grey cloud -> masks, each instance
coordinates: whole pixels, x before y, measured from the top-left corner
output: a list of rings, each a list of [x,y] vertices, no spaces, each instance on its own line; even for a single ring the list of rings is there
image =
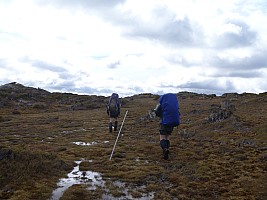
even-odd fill
[[[108,68],[113,69],[117,68],[120,64],[120,61],[116,61],[118,62],[111,63],[107,66]]]
[[[144,92],[143,88],[142,88],[138,86],[131,86],[133,87],[128,87],[128,90],[134,90],[134,93],[143,93]]]
[[[241,78],[258,78],[263,77],[263,74],[260,72],[255,70],[247,71],[243,71],[237,70],[235,71],[229,71],[231,72],[223,71],[219,72],[221,73],[217,73],[211,76],[214,77],[229,77],[236,78],[234,77]]]
[[[237,90],[236,89],[231,81],[227,80],[225,82],[224,86],[218,84],[218,80],[216,79],[217,78],[213,79],[202,81],[189,82],[184,84],[178,85],[162,85],[159,87],[164,88],[174,88],[181,91],[182,90],[183,90],[200,93],[209,93],[222,94],[231,91],[233,92]]]
[[[75,75],[71,74],[67,72],[65,72],[57,74],[60,76],[58,77],[65,80],[69,80],[75,78]]]
[[[188,16],[181,20],[175,20],[175,14],[165,8],[159,8],[153,11],[154,19],[153,23],[149,22],[150,23],[145,23],[137,18],[131,18],[131,22],[128,26],[127,32],[125,32],[125,36],[132,37],[139,37],[166,43],[172,45],[193,46],[202,43],[200,39],[202,34],[202,32],[199,26],[195,24],[193,25]]]
[[[75,73],[71,73],[66,71],[67,72],[64,72],[58,73],[58,77],[61,79],[71,82],[73,82],[80,81],[81,77],[86,78],[84,77],[88,77],[91,75],[89,74],[88,73],[84,71],[80,71]]]
[[[125,0],[74,0],[38,0],[37,2],[42,5],[53,5],[62,8],[62,7],[66,7],[71,9],[73,7],[79,7],[86,10],[103,9],[108,9],[113,7],[119,4],[121,4],[125,2]]]
[[[63,92],[66,91],[70,93],[78,93],[91,94],[95,94],[99,95],[104,94],[111,93],[113,92],[109,89],[100,89],[94,88],[87,86],[85,86],[77,88],[75,84],[75,81],[71,80],[67,80],[59,83],[51,83],[46,85],[46,88],[48,88],[48,90],[54,90]]]
[[[202,64],[194,61],[188,60],[181,55],[171,55],[166,58],[166,60],[172,64],[177,64],[188,67],[196,66]]]
[[[196,43],[193,36],[194,35],[194,31],[192,27],[188,18],[183,19],[185,20],[178,21],[174,21],[171,23],[165,25],[160,33],[159,38],[160,40],[165,41],[168,43],[172,43],[184,45],[192,45]]]
[[[178,87],[183,88],[187,88],[202,89],[215,90],[232,90],[234,89],[233,85],[231,81],[226,81],[225,87],[220,86],[217,82],[218,81],[214,79],[212,80],[196,82],[191,82],[184,84],[178,86]]]
[[[20,60],[20,61],[28,63],[31,63],[32,66],[38,68],[48,70],[54,72],[67,72],[65,71],[67,70],[62,67],[52,64],[48,63],[44,61],[38,60],[34,60],[27,58],[29,57],[25,57],[21,59]]]
[[[73,91],[80,93],[93,94],[109,94],[110,92],[110,95],[113,91],[110,89],[98,89],[90,87],[84,86],[86,87],[77,88],[73,88]]]
[[[239,32],[241,33],[225,33],[217,38],[215,38],[215,47],[218,48],[236,48],[248,46],[253,45],[257,38],[257,33],[249,29],[251,28],[244,22],[240,21],[230,21],[226,23],[229,24],[231,24],[239,27],[241,31]]]
[[[36,61],[38,60],[34,61],[33,60],[32,65],[38,68],[44,69],[54,72],[63,72],[67,71],[63,68],[62,67],[47,63],[43,61]]]
[[[51,83],[46,85],[46,89],[47,88],[54,90],[65,91],[63,90],[67,91],[71,91],[70,89],[75,87],[75,85],[73,81],[65,81],[61,83]]]
[[[194,45],[202,43],[201,37],[202,31],[198,25],[192,23],[188,17],[181,20],[175,20],[176,15],[170,10],[165,7],[159,7],[155,8],[152,14],[153,22],[146,23],[137,16],[132,13],[128,12],[123,12],[116,10],[116,5],[123,4],[126,0],[100,0],[96,1],[92,0],[75,0],[77,1],[69,0],[38,0],[39,4],[46,5],[52,5],[62,8],[60,7],[71,9],[78,7],[85,9],[87,13],[97,15],[105,20],[115,25],[124,26],[126,30],[123,35],[127,37],[139,38],[143,38],[160,42],[166,43],[170,45],[177,45],[177,44],[186,46],[189,45]]]
[[[44,6],[53,6],[59,9],[67,9],[71,12],[76,12],[77,10],[81,10],[87,14],[90,15],[97,16],[101,18],[105,21],[110,23],[115,24],[119,21],[124,18],[121,14],[121,13],[116,10],[116,6],[124,3],[127,0],[38,0],[36,1],[39,5]],[[60,39],[65,39],[63,38],[57,38]]]
[[[89,56],[92,58],[96,60],[101,60],[108,57],[108,56],[101,55],[99,56]]]
[[[260,51],[255,53],[249,57],[241,58],[237,58],[232,60],[225,58],[227,59],[223,59],[218,57],[214,57],[209,60],[210,65],[214,67],[217,67],[227,69],[240,69],[245,70],[258,69],[267,68],[267,60],[266,58],[267,52],[266,50],[264,51]]]

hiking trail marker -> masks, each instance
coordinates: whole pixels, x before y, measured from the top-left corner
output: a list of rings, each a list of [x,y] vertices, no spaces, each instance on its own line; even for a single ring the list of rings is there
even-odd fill
[[[117,142],[121,131],[125,120],[128,112],[128,110],[127,110],[124,116],[124,118],[120,127],[120,129],[117,136],[114,146],[112,152],[110,156],[110,159],[108,160],[111,160],[115,149],[116,145]]]

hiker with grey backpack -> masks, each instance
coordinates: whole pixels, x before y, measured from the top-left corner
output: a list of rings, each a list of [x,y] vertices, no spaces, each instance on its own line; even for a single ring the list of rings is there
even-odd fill
[[[154,111],[157,117],[160,117],[159,131],[160,135],[160,147],[162,148],[163,152],[163,157],[166,161],[169,157],[170,140],[170,136],[172,132],[174,127],[178,126],[180,123],[180,116],[178,100],[176,95],[171,93],[167,93],[167,94],[162,95],[159,100],[159,103],[153,111]]]
[[[117,131],[118,125],[118,118],[120,114],[120,109],[121,105],[120,104],[119,95],[116,93],[112,93],[112,94],[109,99],[107,106],[107,113],[110,119],[109,124],[109,132],[112,133],[113,127],[113,120],[114,122],[114,131]]]

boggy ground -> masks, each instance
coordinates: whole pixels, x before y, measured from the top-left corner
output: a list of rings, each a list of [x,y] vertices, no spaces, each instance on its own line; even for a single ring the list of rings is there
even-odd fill
[[[172,132],[171,139],[171,144],[169,160],[162,159],[162,151],[159,146],[158,119],[151,119],[147,113],[157,105],[159,96],[149,94],[137,95],[122,99],[123,104],[120,119],[120,124],[126,111],[129,111],[114,153],[113,158],[109,160],[112,149],[117,136],[117,132],[110,134],[108,130],[108,117],[104,106],[85,110],[76,110],[57,108],[20,109],[19,114],[15,114],[12,108],[1,107],[0,124],[0,199],[49,199],[56,188],[58,180],[71,171],[75,165],[74,161],[85,159],[80,165],[80,169],[85,171],[89,170],[101,173],[102,177],[106,182],[110,192],[114,198],[127,199],[120,188],[108,183],[115,181],[120,181],[126,184],[132,197],[137,199],[141,197],[143,193],[153,193],[151,199],[262,199],[267,199],[266,174],[267,144],[267,97],[266,93],[258,95],[252,94],[230,94],[217,97],[213,95],[202,95],[187,93],[178,93],[182,124]],[[105,191],[100,187],[89,191],[86,185],[73,185],[65,191],[61,199],[102,199]],[[93,144],[89,146],[77,145],[72,142],[83,142]],[[225,108],[221,105],[226,101],[231,105]],[[107,101],[107,97],[104,101],[101,96],[103,106]],[[229,114],[223,113],[229,109]]]

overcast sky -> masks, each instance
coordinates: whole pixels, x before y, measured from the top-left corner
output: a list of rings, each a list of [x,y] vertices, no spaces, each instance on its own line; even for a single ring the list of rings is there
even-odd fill
[[[267,0],[261,0],[22,0],[0,0],[0,85],[12,82],[17,82],[27,86],[38,87],[51,91],[68,92],[84,94],[109,95],[113,92],[117,92],[122,96],[144,93],[163,94],[161,93],[186,91],[219,95],[230,92],[242,93],[247,92],[259,93],[267,91]]]

